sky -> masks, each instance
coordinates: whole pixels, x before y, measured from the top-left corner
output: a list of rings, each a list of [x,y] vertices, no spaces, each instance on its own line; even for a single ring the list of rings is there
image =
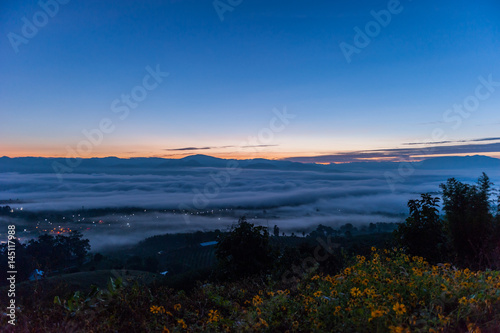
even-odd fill
[[[475,3],[463,0],[447,1],[305,1],[217,0],[111,1],[44,0],[40,1],[5,1],[0,4],[0,156],[89,157],[156,157],[179,158],[192,154],[204,154],[226,158],[289,158],[311,162],[327,162],[362,155],[368,160],[412,156],[481,154],[500,158],[499,128],[500,124],[500,2],[491,0]]]

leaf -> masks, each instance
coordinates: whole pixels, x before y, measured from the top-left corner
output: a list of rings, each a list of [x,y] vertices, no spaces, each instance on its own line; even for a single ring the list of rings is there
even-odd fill
[[[116,286],[115,282],[113,278],[110,278],[110,281],[108,283],[108,291],[113,294],[116,290]]]

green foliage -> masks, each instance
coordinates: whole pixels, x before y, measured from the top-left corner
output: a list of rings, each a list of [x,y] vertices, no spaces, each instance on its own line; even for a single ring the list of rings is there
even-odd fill
[[[263,282],[258,276],[223,284],[208,283],[200,284],[188,294],[161,287],[141,285],[122,287],[118,281],[110,283],[107,290],[96,290],[86,295],[75,293],[66,299],[55,298],[53,305],[45,305],[42,314],[37,307],[24,308],[20,324],[27,322],[37,332],[66,331],[60,327],[74,327],[73,331],[114,332],[157,332],[161,331],[178,332],[298,332],[477,332],[496,332],[500,324],[500,273],[496,271],[472,271],[468,269],[457,269],[449,264],[430,265],[423,258],[409,256],[399,250],[382,250],[372,249],[370,256],[357,256],[351,265],[335,275],[313,275],[300,281],[294,288],[289,289],[274,282]]]
[[[273,290],[255,296],[242,326],[248,330],[271,332],[279,331],[316,332],[460,332],[498,328],[500,323],[499,311],[500,307],[500,277],[499,272],[473,272],[468,269],[458,270],[449,264],[431,265],[420,257],[411,257],[398,250],[387,250],[381,251],[374,249],[370,257],[358,256],[353,264],[335,276],[327,275],[317,275],[301,282],[296,290]]]
[[[100,290],[97,286],[92,286],[91,291],[86,295],[79,291],[74,292],[71,296],[63,300],[58,296],[54,296],[54,304],[61,306],[65,311],[66,309],[68,315],[74,316],[78,313],[91,308],[96,308],[99,304],[112,297],[116,296],[118,292],[123,285],[121,278],[115,280],[111,278],[110,279],[107,290]]]

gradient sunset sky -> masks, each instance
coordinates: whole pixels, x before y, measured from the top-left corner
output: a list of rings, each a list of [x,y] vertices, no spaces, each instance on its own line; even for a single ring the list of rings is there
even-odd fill
[[[349,161],[351,156],[377,160],[406,156],[479,154],[500,157],[500,4],[497,0],[471,1],[386,1],[303,1],[219,0],[209,0],[131,1],[64,1],[55,8],[53,0],[42,0],[52,15],[47,15],[37,1],[10,1],[0,4],[1,37],[0,48],[0,111],[0,156],[43,156],[64,157],[76,153],[81,157],[182,157],[192,154],[204,154],[227,158],[282,158],[311,157],[313,162]],[[356,31],[375,26],[373,12],[394,9],[387,24],[369,32],[368,41],[347,59],[341,45],[355,45]],[[125,114],[122,96],[146,91],[147,95]],[[95,141],[89,147],[84,131],[95,132],[104,122],[107,132],[93,137]],[[35,36],[25,36],[26,22],[39,24]],[[158,81],[145,76],[158,69],[169,74]],[[274,118],[285,111],[292,116],[284,124]],[[464,105],[472,111],[453,112]]]

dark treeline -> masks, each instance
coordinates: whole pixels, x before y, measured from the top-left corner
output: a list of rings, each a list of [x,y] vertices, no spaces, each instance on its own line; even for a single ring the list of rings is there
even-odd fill
[[[422,194],[420,199],[409,201],[410,216],[399,227],[395,233],[397,244],[406,250],[409,254],[421,256],[432,262],[451,262],[459,266],[474,269],[500,269],[500,196],[495,197],[493,184],[484,172],[475,185],[465,184],[453,178],[440,185],[442,192],[442,204],[443,215],[439,214],[440,197],[434,197],[430,194]]]
[[[90,248],[89,240],[83,238],[81,233],[77,231],[72,231],[68,236],[60,235],[55,236],[48,234],[40,235],[37,239],[33,239],[23,245],[16,239],[14,240],[15,244],[15,256],[13,259],[16,268],[18,281],[22,281],[28,279],[31,273],[36,269],[43,271],[45,274],[64,271],[67,271],[72,268],[77,269],[82,266]],[[8,252],[8,243],[0,245],[0,278],[2,285],[6,284],[6,280],[7,264],[9,259]]]

